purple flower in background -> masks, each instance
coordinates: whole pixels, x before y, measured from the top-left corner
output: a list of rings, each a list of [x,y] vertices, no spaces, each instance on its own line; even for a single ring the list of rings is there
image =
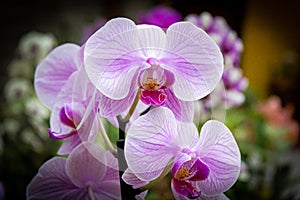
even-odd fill
[[[219,46],[224,57],[225,62],[224,73],[222,77],[222,81],[219,83],[224,85],[222,86],[218,86],[216,90],[212,92],[219,95],[219,99],[226,104],[229,108],[234,107],[241,105],[245,101],[245,97],[244,93],[248,85],[248,81],[246,77],[244,77],[242,71],[240,67],[240,62],[241,54],[243,50],[243,44],[240,38],[238,38],[236,32],[231,29],[224,18],[219,16],[213,17],[209,12],[204,12],[199,15],[191,14],[184,19],[193,23],[207,32],[214,40]],[[201,100],[202,106],[207,111],[211,109],[216,105],[219,105],[223,103],[214,103],[214,105],[210,102],[213,100],[209,97]]]
[[[182,113],[190,112],[192,105],[192,101],[202,98],[211,92],[215,87],[221,78],[223,71],[223,57],[218,47],[215,43],[206,33],[189,22],[182,22],[176,23],[170,26],[165,33],[161,28],[151,25],[135,25],[133,21],[125,18],[117,18],[109,21],[93,35],[87,40],[84,52],[85,57],[84,62],[87,73],[91,81],[99,91],[105,95],[107,102],[113,103],[114,114],[117,115],[123,112],[129,108],[138,92],[140,93],[140,100],[147,105],[157,106],[164,105],[170,108],[178,119],[182,118]],[[101,106],[108,107],[107,112],[112,108],[111,104],[101,104]]]
[[[120,190],[117,159],[109,152],[106,152],[95,144],[86,142],[73,149],[68,158],[56,157],[53,158],[44,163],[40,168],[37,174],[30,183],[27,188],[27,198],[28,200],[69,199],[80,200],[99,199],[104,200],[121,199]]]
[[[173,176],[172,183],[172,189],[175,196],[182,199],[189,198],[227,198],[222,193],[229,189],[236,181],[239,175],[240,170],[241,156],[238,146],[230,130],[222,123],[215,120],[211,120],[205,123],[202,128],[199,136],[196,126],[192,123],[183,123],[176,120],[174,114],[167,108],[161,107],[151,110],[150,112],[136,120],[128,130],[127,138],[125,144],[125,156],[130,170],[142,181],[151,181],[159,177],[168,165],[172,165],[171,170]]]
[[[199,15],[191,14],[186,17],[185,20],[193,23],[197,26],[201,28],[213,38],[220,48],[225,58],[226,57],[227,57],[232,60],[233,66],[238,67],[239,67],[239,65],[241,54],[243,50],[243,44],[240,38],[238,38],[236,32],[230,28],[226,21],[223,17],[218,16],[214,17],[209,13],[208,12],[204,12]]]
[[[222,100],[226,103],[228,107],[233,107],[241,105],[245,100],[244,90],[248,87],[248,80],[247,78],[243,76],[241,68],[237,68],[232,66],[233,67],[226,68],[223,74],[222,79],[225,89],[226,92],[223,91]]]
[[[83,52],[84,46],[80,48],[80,47],[74,44],[65,44],[56,48],[39,64],[35,73],[35,88],[37,95],[42,102],[51,110],[49,135],[53,139],[64,139],[64,142],[57,153],[62,154],[68,154],[78,145],[83,141],[92,141],[95,139],[98,127],[98,120],[96,117],[97,111],[96,92],[95,88],[89,80],[83,67]]]
[[[139,24],[149,24],[158,26],[165,30],[171,25],[182,20],[181,14],[173,8],[164,6],[158,6],[154,7],[147,12],[145,13],[140,13],[138,17],[137,22]]]

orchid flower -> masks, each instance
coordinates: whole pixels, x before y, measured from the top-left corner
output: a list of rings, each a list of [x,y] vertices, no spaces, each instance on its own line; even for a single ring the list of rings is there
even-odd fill
[[[177,119],[184,121],[190,121],[193,108],[192,101],[197,100],[207,95],[214,89],[221,78],[223,71],[223,58],[219,48],[211,38],[202,30],[189,22],[179,22],[171,25],[165,32],[159,27],[152,25],[137,25],[131,20],[124,18],[116,18],[109,21],[87,40],[84,51],[84,64],[87,74],[91,81],[100,92],[104,94],[107,99],[107,103],[114,103],[114,107],[109,104],[101,104],[107,112],[102,113],[105,117],[110,115],[110,110],[114,109],[113,114],[116,116],[127,110],[131,106],[138,93],[140,101],[150,106],[159,106],[163,105],[170,108],[174,112]],[[185,118],[181,116],[189,116]]]
[[[119,182],[118,167],[117,160],[110,152],[106,152],[98,146],[92,143],[85,142],[78,146],[69,154],[68,158],[58,157],[52,158],[43,164],[36,175],[27,187],[27,199],[32,200],[37,199],[41,200],[56,199],[68,199],[81,200],[100,199],[107,200],[116,199],[121,199]]]
[[[224,18],[219,16],[213,17],[209,12],[204,12],[199,15],[191,14],[186,17],[185,20],[191,22],[204,30],[210,35],[220,48],[222,53],[224,57],[225,64],[224,68],[224,72],[221,80],[215,91],[213,91],[214,95],[218,95],[221,102],[221,106],[224,106],[224,102],[226,105],[226,107],[230,108],[239,106],[245,101],[245,97],[244,93],[248,85],[248,80],[244,76],[240,67],[240,62],[241,54],[243,50],[243,45],[242,40],[238,37],[236,32],[229,26]],[[209,98],[201,99],[201,103],[204,110],[213,110],[219,104],[212,105],[210,102],[212,98],[208,97]]]
[[[134,175],[143,182],[152,181],[160,177],[165,170],[169,168],[173,176],[171,183],[174,195],[183,199],[188,198],[209,199],[213,197],[216,199],[226,197],[222,193],[229,189],[236,181],[239,175],[240,170],[241,156],[238,146],[230,130],[221,122],[214,120],[207,121],[203,126],[199,135],[196,126],[192,123],[184,123],[177,121],[173,113],[168,108],[160,107],[150,111],[145,115],[136,120],[129,128],[125,144],[125,156],[128,163],[128,167]],[[136,180],[132,183],[138,183]]]
[[[83,67],[83,52],[84,46],[80,48],[80,47],[74,44],[64,44],[54,49],[38,66],[35,75],[35,87],[37,95],[42,102],[51,110],[49,135],[53,139],[64,139],[64,142],[57,153],[62,154],[68,154],[78,145],[83,141],[92,141],[95,139],[99,124],[99,121],[96,116],[97,114],[96,90],[89,80]]]

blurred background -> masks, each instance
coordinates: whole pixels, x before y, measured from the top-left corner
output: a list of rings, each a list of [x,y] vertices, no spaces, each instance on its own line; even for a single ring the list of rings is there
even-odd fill
[[[36,101],[32,85],[34,68],[43,57],[54,47],[65,42],[72,42],[80,45],[85,41],[85,36],[93,32],[93,27],[99,27],[108,19],[119,16],[124,16],[135,19],[156,5],[163,5],[177,10],[183,18],[189,14],[193,13],[198,15],[205,11],[209,12],[213,16],[222,16],[243,42],[244,49],[241,55],[240,66],[249,83],[244,104],[228,111],[227,118],[229,126],[238,133],[237,140],[241,139],[240,144],[245,166],[245,176],[226,194],[233,199],[247,198],[252,199],[300,199],[300,176],[298,171],[300,156],[298,152],[299,145],[300,97],[298,78],[300,74],[300,5],[293,0],[278,1],[264,0],[154,0],[120,0],[54,0],[50,1],[36,0],[11,0],[0,2],[0,66],[1,70],[0,85],[0,109],[0,199],[25,199],[26,186],[35,174],[40,165],[55,154],[59,143],[50,140],[47,135],[48,121],[49,112]],[[167,193],[164,197],[162,191],[152,192],[152,199],[168,199]],[[35,41],[43,48],[38,56],[34,45],[29,47],[30,41]],[[275,120],[273,116],[283,116],[280,122]],[[241,146],[249,142],[253,145],[247,147]],[[11,81],[12,77],[18,78],[17,83]],[[22,97],[24,91],[31,91]],[[251,150],[256,155],[249,155]],[[25,86],[18,89],[18,85]],[[281,128],[285,129],[278,133]],[[25,88],[26,83],[29,87]]]

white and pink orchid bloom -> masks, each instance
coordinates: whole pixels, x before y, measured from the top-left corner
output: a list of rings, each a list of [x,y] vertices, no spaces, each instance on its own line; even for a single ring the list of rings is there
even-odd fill
[[[192,101],[200,99],[208,94],[214,89],[221,78],[223,71],[223,56],[215,42],[201,29],[189,22],[180,22],[172,24],[165,32],[160,27],[152,25],[137,25],[129,19],[125,18],[116,18],[109,21],[87,40],[84,52],[84,64],[88,75],[91,81],[100,92],[113,101],[117,101],[118,105],[112,106],[107,104],[101,106],[107,106],[114,109],[114,115],[119,114],[127,110],[131,105],[139,90],[140,100],[147,105],[156,106],[164,105],[172,110],[177,118],[183,121],[190,121],[192,115],[193,105]],[[107,113],[103,113],[104,116],[108,116],[110,112],[108,108]]]
[[[80,47],[74,44],[64,44],[54,49],[37,67],[35,75],[35,88],[37,95],[42,102],[51,110],[49,135],[53,139],[65,139],[58,152],[60,154],[68,154],[78,145],[84,141],[92,141],[95,139],[98,129],[97,108],[97,104],[95,96],[97,94],[94,86],[91,84],[83,67],[83,53],[84,46]]]
[[[58,199],[88,200],[90,199],[117,200],[121,199],[119,180],[118,167],[117,159],[109,152],[92,143],[85,142],[78,146],[70,153],[68,158],[58,157],[52,158],[43,164],[36,175],[28,185],[26,194],[28,200],[40,199],[38,200]]]
[[[145,182],[154,180],[160,176],[167,166],[171,167],[171,172],[173,176],[172,183],[172,188],[176,196],[184,198],[198,198],[209,199],[213,197],[216,199],[226,197],[222,193],[229,189],[236,181],[240,172],[241,155],[237,144],[230,130],[221,122],[214,120],[207,121],[203,126],[199,135],[196,126],[192,123],[184,123],[177,121],[173,113],[168,108],[160,107],[152,110],[148,113],[135,121],[128,130],[125,146],[125,155],[130,171],[135,174],[138,179]]]

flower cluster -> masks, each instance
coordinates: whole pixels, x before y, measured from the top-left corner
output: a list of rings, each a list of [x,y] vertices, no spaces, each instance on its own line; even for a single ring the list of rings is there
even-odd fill
[[[70,43],[62,44],[51,51],[39,64],[35,72],[34,85],[38,98],[51,111],[49,137],[55,140],[61,140],[62,144],[57,153],[65,156],[52,158],[42,165],[38,173],[27,187],[27,199],[119,199],[128,197],[123,195],[123,182],[138,192],[135,198],[144,198],[151,186],[168,174],[172,175],[171,188],[176,199],[228,199],[224,193],[236,182],[240,173],[241,156],[239,148],[231,132],[222,121],[212,120],[205,122],[199,134],[197,127],[193,122],[195,110],[194,104],[208,95],[216,88],[221,79],[225,80],[224,69],[224,53],[220,47],[205,30],[188,21],[180,21],[179,17],[164,23],[152,24],[138,23],[126,18],[115,18],[108,21],[85,41],[82,46]],[[104,128],[104,119],[119,128],[119,142],[125,141],[124,149],[116,148],[110,139],[110,133]],[[231,46],[227,53],[232,55],[232,64],[239,62],[233,51],[240,51]],[[126,169],[119,167],[123,164],[122,155],[124,156]],[[229,75],[228,80],[236,79],[235,75]],[[167,12],[173,16],[175,12]]]
[[[209,96],[201,101],[202,106],[204,111],[208,111],[218,106],[225,106],[229,108],[235,107],[239,106],[244,103],[245,99],[245,95],[244,94],[245,90],[248,86],[248,82],[247,78],[243,76],[242,68],[241,70],[240,66],[240,62],[241,54],[243,50],[243,44],[241,40],[237,35],[235,31],[231,29],[224,18],[220,16],[213,17],[209,12],[204,12],[199,15],[191,14],[184,19],[193,23],[207,32],[219,46],[224,57],[225,65],[224,72],[222,76],[222,80],[219,84],[215,91],[217,98],[212,100],[212,98],[216,97]],[[212,105],[211,101],[215,101]]]

